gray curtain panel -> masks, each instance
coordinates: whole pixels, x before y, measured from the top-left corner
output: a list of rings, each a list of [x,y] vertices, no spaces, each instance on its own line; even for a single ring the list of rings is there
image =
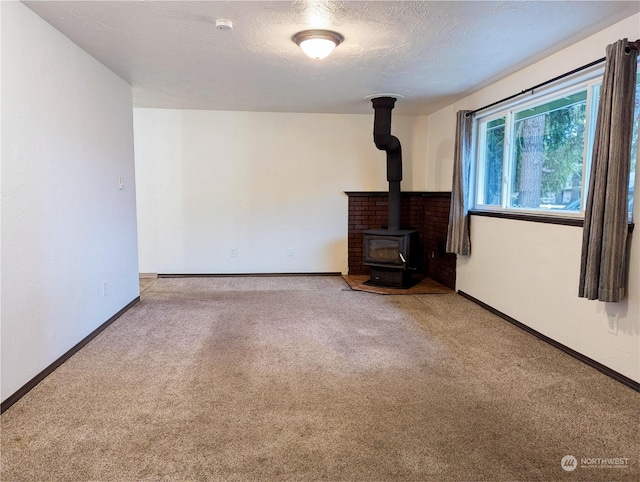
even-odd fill
[[[605,71],[601,90],[584,224],[579,287],[579,297],[608,302],[617,302],[625,298],[626,285],[626,247],[628,235],[628,210],[627,203],[633,117],[638,51],[628,48],[627,38],[607,46]]]
[[[448,230],[446,245],[446,251],[460,255],[469,255],[471,250],[468,209],[469,205],[469,187],[471,162],[473,117],[471,111],[461,110],[457,114],[456,132],[454,154],[454,167]]]

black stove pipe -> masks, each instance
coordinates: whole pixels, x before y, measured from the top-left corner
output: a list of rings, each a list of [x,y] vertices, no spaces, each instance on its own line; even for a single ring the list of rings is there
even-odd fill
[[[402,158],[401,147],[399,139],[391,135],[391,112],[394,107],[396,99],[392,97],[379,97],[371,99],[374,110],[374,143],[378,149],[386,151],[387,155],[387,178],[389,185],[388,220],[388,230],[396,230],[400,229],[401,196],[400,184],[402,179]]]

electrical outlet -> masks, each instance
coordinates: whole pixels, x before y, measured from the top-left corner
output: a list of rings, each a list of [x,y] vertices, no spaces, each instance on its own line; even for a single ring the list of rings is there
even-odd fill
[[[237,249],[236,247],[232,247],[230,250],[230,257],[237,257]]]
[[[618,314],[608,314],[607,316],[608,326],[607,328],[608,332],[614,335],[618,335],[618,324],[619,318]]]
[[[108,294],[108,283],[107,281],[103,281],[103,287],[102,296],[107,296]]]
[[[289,257],[293,257],[294,255],[294,248],[290,247],[288,248],[287,249],[287,256]]]

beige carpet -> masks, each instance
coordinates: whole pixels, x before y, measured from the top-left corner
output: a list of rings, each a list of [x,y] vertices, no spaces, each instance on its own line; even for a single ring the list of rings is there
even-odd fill
[[[640,395],[516,328],[456,294],[381,296],[351,290],[341,277],[225,278],[158,279],[145,290],[139,303],[2,415],[2,481],[177,480],[273,481],[282,480],[443,481],[474,480],[638,480]],[[560,460],[573,454],[579,467],[571,473],[561,469]],[[627,461],[614,469],[592,461],[598,458],[618,458]]]
[[[140,274],[139,279],[139,283],[140,293],[142,293],[152,286],[158,278],[157,274],[148,274],[144,273],[146,274]]]

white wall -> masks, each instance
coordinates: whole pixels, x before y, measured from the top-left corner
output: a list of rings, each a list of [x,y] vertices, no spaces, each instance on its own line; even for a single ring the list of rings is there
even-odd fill
[[[472,254],[468,257],[459,257],[457,268],[457,289],[467,293],[542,333],[636,381],[640,381],[640,240],[637,234],[633,238],[628,299],[621,303],[604,303],[577,298],[582,228],[472,216],[471,225]],[[640,15],[635,15],[583,41],[429,116],[427,187],[434,190],[449,190],[451,185],[455,112],[460,109],[474,109],[524,89],[604,56],[606,45],[625,37],[634,40],[640,37]],[[619,317],[617,334],[609,333],[609,321]],[[640,196],[635,197],[636,222],[640,215]]]
[[[347,197],[343,191],[386,190],[386,154],[376,149],[373,140],[373,108],[371,115],[302,114],[146,109],[134,109],[134,114],[140,266],[141,272],[178,273],[242,273],[347,272]],[[425,177],[426,117],[398,116],[392,118],[392,131],[402,142],[404,166],[403,190],[423,190]],[[230,257],[231,248],[237,248],[237,257]],[[293,256],[288,256],[288,248],[293,248]]]
[[[2,69],[2,263],[1,388],[3,401],[105,321],[138,296],[131,87],[20,3],[2,1]],[[124,189],[117,188],[119,175],[124,179]],[[104,280],[108,282],[106,297],[102,294]]]

